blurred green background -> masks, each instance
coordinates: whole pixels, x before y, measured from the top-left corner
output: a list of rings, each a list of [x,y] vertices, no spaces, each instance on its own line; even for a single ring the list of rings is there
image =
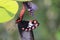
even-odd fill
[[[38,9],[35,13],[36,19],[39,21],[40,25],[37,29],[33,30],[34,34],[34,36],[35,40],[60,40],[60,0],[33,0],[33,1],[38,7]],[[15,23],[15,21],[17,17],[18,16],[20,11],[22,7],[22,5],[21,7],[22,3],[17,1],[18,4],[20,8],[19,9],[14,19],[10,21],[5,23],[1,23],[0,26],[0,40],[19,40],[20,38],[18,31],[18,29]],[[27,11],[24,16],[24,20],[28,20],[33,19],[35,19],[29,15]],[[27,19],[27,18],[28,18],[29,19]],[[9,27],[9,25],[10,25],[10,26]]]

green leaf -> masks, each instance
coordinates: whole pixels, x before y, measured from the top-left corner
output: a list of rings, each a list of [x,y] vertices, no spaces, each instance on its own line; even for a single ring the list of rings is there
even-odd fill
[[[18,10],[18,5],[16,1],[1,1],[0,4],[0,23],[2,23],[12,20],[16,14]]]

